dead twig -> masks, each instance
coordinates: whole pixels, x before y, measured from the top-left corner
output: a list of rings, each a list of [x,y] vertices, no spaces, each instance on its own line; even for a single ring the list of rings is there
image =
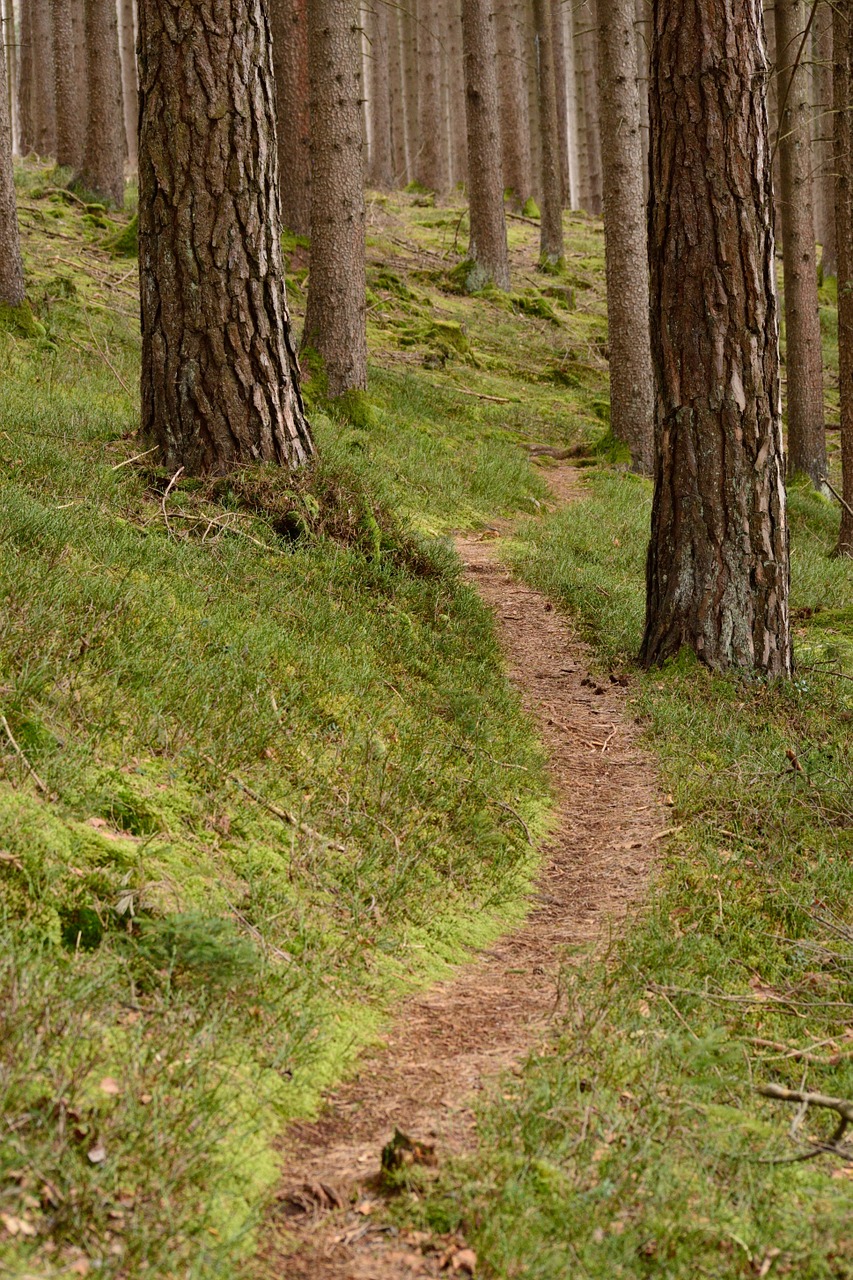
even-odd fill
[[[853,509],[831,484],[828,478],[824,475],[821,482],[826,485],[829,491],[849,514],[853,518]]]
[[[807,1151],[794,1156],[780,1159],[762,1160],[761,1163],[779,1164],[801,1162],[812,1159],[821,1154],[833,1154],[853,1164],[853,1154],[842,1150],[838,1145],[847,1129],[853,1121],[853,1102],[817,1093],[812,1093],[794,1090],[773,1083],[757,1086],[756,1092],[765,1097],[775,1100],[795,1103],[806,1108],[810,1106],[832,1110],[839,1116],[838,1124],[827,1143],[813,1143]]]
[[[183,464],[173,476],[169,482],[164,492],[161,502],[161,509],[168,536],[177,541],[177,536],[172,529],[169,520],[167,510],[167,499],[172,489],[185,469]]]
[[[0,721],[10,744],[39,790],[50,798],[49,789],[31,765],[26,756],[14,737],[4,714],[0,713]]]
[[[156,450],[158,446],[154,446],[146,451],[139,453],[116,464],[109,469],[112,471],[116,471],[138,460],[147,456]]]
[[[773,1050],[783,1058],[823,1066],[834,1066],[843,1061],[853,1058],[853,1049],[843,1051],[839,1050],[826,1056],[821,1056],[813,1051],[817,1048],[824,1047],[829,1044],[835,1046],[835,1040],[822,1042],[805,1049],[792,1048],[787,1044],[758,1037],[750,1037],[749,1041],[757,1047]]]
[[[333,841],[322,833],[297,819],[295,815],[271,802],[257,792],[236,774],[230,772],[227,777],[244,792],[250,798],[284,822],[298,829],[303,833],[324,843],[329,847],[339,852],[347,853],[346,846]]]

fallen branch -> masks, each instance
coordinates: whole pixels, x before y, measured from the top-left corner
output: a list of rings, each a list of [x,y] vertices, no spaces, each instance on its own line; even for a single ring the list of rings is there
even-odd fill
[[[769,1040],[758,1037],[750,1037],[749,1041],[757,1047],[773,1050],[783,1058],[823,1066],[834,1066],[853,1057],[853,1049],[844,1051],[839,1050],[826,1056],[817,1055],[813,1050],[822,1045],[816,1045],[806,1049],[798,1049],[781,1042]],[[822,1043],[835,1045],[834,1040]]]
[[[302,822],[287,810],[283,809],[271,802],[255,791],[237,775],[229,772],[228,778],[244,792],[250,798],[284,822],[298,829],[304,834],[321,841],[331,848],[339,852],[347,853],[346,846],[333,841],[322,833]]]
[[[137,454],[118,463],[111,467],[111,471],[115,471],[124,467],[148,455],[156,450],[158,446],[155,446],[145,451]]]
[[[50,792],[46,785],[36,772],[29,762],[26,756],[14,737],[7,720],[4,714],[0,713],[0,721],[10,744],[40,791],[50,798]]]
[[[853,1121],[853,1102],[817,1093],[810,1093],[794,1090],[776,1084],[758,1085],[756,1091],[762,1096],[775,1100],[795,1103],[806,1108],[810,1106],[832,1110],[838,1114],[839,1122],[827,1143],[815,1143],[807,1151],[796,1156],[761,1162],[774,1164],[800,1162],[808,1160],[825,1153],[836,1155],[849,1162],[853,1162],[853,1155],[839,1148],[838,1144],[849,1126]]]
[[[852,518],[853,516],[853,509],[831,484],[828,478],[824,476],[821,481]]]
[[[161,508],[167,532],[171,538],[177,541],[177,537],[172,529],[170,525],[166,506],[168,497],[172,489],[185,469],[183,464],[176,472],[171,479],[168,484],[161,500]]]

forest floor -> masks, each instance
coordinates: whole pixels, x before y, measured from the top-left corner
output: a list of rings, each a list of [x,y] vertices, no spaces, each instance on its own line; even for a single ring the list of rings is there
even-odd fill
[[[321,460],[298,479],[252,470],[223,485],[175,482],[139,455],[137,268],[122,220],[63,191],[61,174],[26,164],[17,176],[28,282],[39,323],[24,333],[0,320],[0,732],[0,1276],[216,1279],[286,1275],[311,1236],[360,1232],[421,1264],[497,1277],[853,1277],[848,1150],[823,1151],[832,1124],[757,1095],[765,1080],[853,1098],[853,587],[850,564],[832,558],[838,508],[799,484],[790,486],[796,678],[785,686],[712,675],[686,656],[651,674],[637,669],[651,486],[631,473],[609,435],[602,225],[568,214],[566,269],[553,276],[536,272],[536,222],[511,217],[512,292],[464,293],[465,209],[415,191],[368,199],[369,397],[331,407],[315,372],[305,386]],[[577,817],[591,801],[656,851],[653,886],[607,943],[582,902],[556,917],[550,875],[577,851]],[[331,1214],[285,1212],[300,1182],[376,1165],[395,1126],[439,1134],[440,1163],[415,1164]],[[414,1076],[421,1030],[440,1056],[458,1112],[428,1114],[441,1089]],[[838,405],[834,294],[832,280],[820,292],[828,404]],[[632,776],[646,798],[635,804],[582,788],[592,767]],[[288,292],[298,328],[305,303],[306,244],[287,236]],[[387,1119],[367,1107],[348,1137],[333,1118],[379,1077]],[[521,649],[520,601],[539,601],[542,660]],[[501,1036],[448,994],[511,1006]],[[530,450],[574,450],[577,474]],[[540,966],[521,945],[543,934],[552,959]],[[606,869],[600,917],[622,911]],[[548,486],[566,479],[565,502],[551,502]],[[838,476],[837,432],[829,431],[830,465]],[[426,1110],[410,1115],[403,1102],[417,1092]],[[491,1083],[464,1101],[481,1070]],[[632,864],[644,851],[607,850]]]

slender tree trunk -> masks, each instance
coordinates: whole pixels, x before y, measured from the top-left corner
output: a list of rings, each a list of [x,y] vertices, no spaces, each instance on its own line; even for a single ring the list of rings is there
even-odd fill
[[[402,0],[402,29],[405,100],[406,104],[405,115],[408,165],[406,177],[407,182],[415,181],[419,164],[420,126],[418,56],[418,0]]]
[[[566,208],[570,203],[570,176],[568,138],[568,107],[566,81],[566,55],[562,6],[562,0],[552,0],[552,20],[554,67],[558,129],[558,142],[562,204]]]
[[[541,132],[538,67],[539,63],[538,41],[533,0],[522,0],[524,16],[523,23],[524,49],[528,108],[527,112],[530,140],[532,191],[537,201],[541,204],[543,186]]]
[[[583,211],[590,212],[592,204],[592,195],[590,178],[589,137],[587,126],[587,119],[580,28],[574,9],[570,6],[569,13],[572,24],[572,42],[574,51],[575,71],[575,105],[577,121],[578,151],[578,205]]]
[[[119,0],[121,73],[125,136],[127,160],[131,170],[136,170],[138,162],[137,132],[138,128],[138,91],[135,46],[134,0]]]
[[[56,156],[56,109],[54,87],[54,61],[51,17],[49,0],[31,0],[32,78],[34,137],[35,149],[40,156]]]
[[[407,171],[406,130],[406,104],[401,36],[401,18],[399,6],[393,6],[389,14],[389,70],[391,113],[390,119],[392,148],[392,184],[395,188],[405,184]]]
[[[510,190],[516,207],[521,208],[531,192],[530,137],[525,80],[522,32],[519,25],[519,0],[498,0],[496,12],[497,23],[498,77],[503,185]]]
[[[14,154],[17,140],[17,113],[16,90],[18,75],[18,40],[15,23],[14,0],[3,0],[4,42],[5,46],[8,106],[10,125],[11,148]]]
[[[371,99],[373,106],[373,145],[369,183],[385,191],[393,186],[393,172],[391,126],[390,65],[389,35],[391,14],[385,0],[375,0],[373,15],[372,44],[370,50]]]
[[[504,211],[498,95],[495,20],[491,0],[462,0],[462,27],[465,75],[468,152],[470,232],[469,256],[476,265],[475,279],[468,283],[477,289],[490,280],[501,289],[508,289],[510,284],[506,223]]]
[[[634,0],[610,0],[599,6],[599,32],[600,100],[603,133],[610,140],[604,151],[604,214],[609,346],[611,429],[614,436],[629,447],[635,469],[651,475],[653,467],[653,426],[654,400],[649,323],[649,284],[639,100],[634,23]]]
[[[833,11],[829,4],[822,4],[818,14],[816,39],[817,55],[818,114],[817,119],[818,154],[820,161],[817,181],[821,194],[821,221],[819,237],[822,248],[821,273],[824,279],[837,274],[836,232],[834,203],[835,175],[833,136]]]
[[[571,6],[567,4],[560,4],[561,16],[564,29],[564,42],[566,62],[566,90],[568,114],[568,147],[570,180],[569,207],[576,210],[579,206],[580,153],[579,148],[579,119],[577,85],[575,62],[575,48],[571,18]]]
[[[279,171],[281,186],[282,215],[285,226],[296,235],[309,235],[311,203],[310,184],[311,171],[307,17],[306,0],[270,0],[270,20],[272,29],[277,101]]]
[[[82,162],[83,148],[82,122],[78,112],[78,100],[77,73],[74,56],[74,39],[71,0],[51,0],[52,6],[54,69],[57,134],[56,158],[59,165],[76,171]]]
[[[451,161],[451,179],[453,184],[467,183],[469,174],[464,68],[462,44],[462,0],[445,0],[447,12],[446,64],[447,68],[450,153]]]
[[[777,310],[773,273],[772,189],[764,89],[766,66],[760,0],[721,0],[713,6],[690,0],[654,0],[650,107],[651,141],[650,249],[653,353],[656,383],[656,460],[645,635],[640,658],[647,664],[660,662],[688,645],[709,667],[754,669],[771,676],[789,676],[792,663],[788,614],[788,536],[779,412]]]
[[[640,130],[642,150],[642,161],[644,197],[648,196],[649,123],[649,55],[650,29],[649,0],[635,0],[635,36],[640,112]]]
[[[78,167],[82,167],[85,150],[89,95],[88,56],[85,33],[85,0],[71,0],[72,27],[74,46],[75,91],[76,113],[80,138]]]
[[[140,0],[140,174],[139,224],[142,319],[142,426],[144,435],[159,446],[163,463],[171,472],[181,467],[189,474],[223,474],[242,464],[267,460],[294,468],[314,451],[302,408],[284,286],[275,130],[274,77],[269,29],[263,0],[198,0],[177,10],[172,0]]]
[[[11,123],[9,111],[9,99],[6,75],[6,60],[4,55],[0,62],[0,306],[18,307],[24,302],[25,294],[23,268],[21,255],[13,170]]]
[[[804,67],[795,65],[806,23],[802,0],[775,0],[776,41],[779,64],[778,92],[784,107],[781,113],[779,142],[786,340],[786,369],[789,472],[806,474],[820,488],[826,469],[821,340],[818,307],[816,253],[811,185],[810,120],[808,85]]]
[[[365,249],[365,218],[363,188],[363,146],[359,105],[357,12],[351,0],[308,0],[309,60],[311,92],[312,143],[312,201],[310,274],[303,344],[314,348],[322,358],[331,398],[367,387]]]
[[[419,145],[415,177],[425,188],[444,195],[448,186],[448,169],[441,108],[441,9],[440,0],[420,0],[418,7],[417,55],[419,79]]]
[[[601,215],[603,202],[602,169],[602,151],[597,83],[596,50],[597,9],[596,0],[584,0],[578,18],[581,29],[580,47],[581,55],[581,72],[583,80],[584,112],[589,173],[589,198],[588,211],[597,216]]]
[[[85,0],[85,21],[88,75],[88,114],[84,160],[80,176],[81,184],[88,190],[120,208],[124,201],[124,160],[125,146],[120,57],[115,0]]]
[[[833,10],[833,117],[836,184],[835,194],[838,264],[838,337],[841,419],[842,495],[843,501],[837,554],[853,557],[853,114],[853,5],[850,0],[836,0]]]
[[[538,89],[541,142],[542,198],[540,233],[540,265],[546,268],[555,266],[563,260],[564,250],[562,219],[562,196],[553,42],[552,0],[533,0],[535,28],[538,42]]]
[[[18,42],[19,56],[18,63],[17,100],[18,138],[20,153],[25,156],[37,152],[37,122],[35,114],[35,80],[33,26],[33,0],[20,0]]]

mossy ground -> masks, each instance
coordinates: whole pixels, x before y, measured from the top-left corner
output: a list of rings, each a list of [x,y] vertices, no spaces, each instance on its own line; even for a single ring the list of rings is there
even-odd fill
[[[514,551],[520,571],[564,601],[598,648],[601,665],[630,671],[639,633],[649,486],[610,461],[601,225],[567,215],[567,267],[555,278],[536,272],[537,228],[510,220],[513,292],[467,295],[452,274],[466,248],[465,212],[412,193],[369,200],[369,399],[327,411],[319,378],[306,386],[323,463],[295,483],[259,470],[219,487],[180,482],[170,492],[135,444],[139,350],[135,265],[114,255],[127,223],[64,193],[54,175],[28,167],[18,175],[30,294],[44,335],[0,331],[0,565],[6,602],[0,625],[0,708],[6,718],[0,780],[0,1094],[7,1132],[0,1145],[0,1263],[10,1275],[229,1277],[250,1266],[252,1230],[275,1176],[274,1142],[289,1116],[307,1114],[377,1028],[389,1004],[518,916],[533,865],[505,802],[541,831],[548,806],[539,748],[503,673],[488,614],[457,576],[446,533],[540,510],[547,486],[526,458],[527,443],[589,446],[594,463],[588,501],[522,529]],[[631,682],[673,800],[674,836],[646,917],[604,964],[569,968],[569,1006],[553,1040],[485,1115],[477,1164],[447,1170],[435,1191],[396,1210],[444,1229],[464,1218],[487,1268],[502,1276],[742,1275],[767,1265],[802,1276],[853,1276],[845,1180],[831,1163],[769,1169],[753,1157],[785,1151],[788,1117],[748,1092],[761,1073],[801,1083],[803,1065],[754,1043],[833,1039],[843,1054],[853,1010],[849,955],[851,586],[849,565],[829,558],[837,513],[820,498],[798,489],[792,499],[799,678],[785,690],[712,677],[688,662]],[[299,324],[307,264],[304,242],[287,239],[290,302]],[[844,1057],[834,1066],[809,1065],[808,1084],[851,1095],[853,1069]]]

